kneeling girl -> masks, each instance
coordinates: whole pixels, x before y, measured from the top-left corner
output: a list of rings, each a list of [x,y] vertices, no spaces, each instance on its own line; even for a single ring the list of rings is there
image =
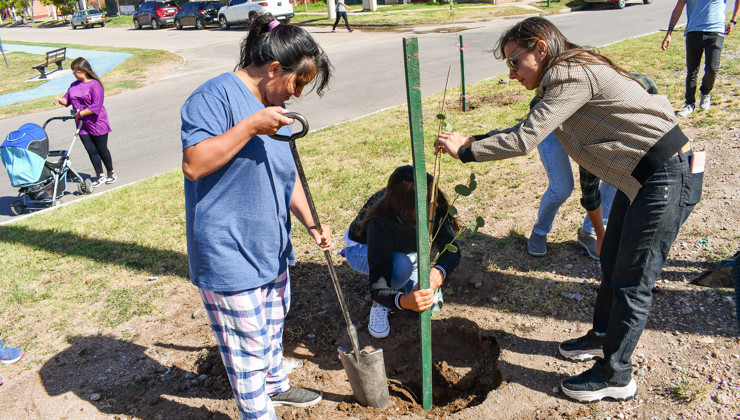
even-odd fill
[[[448,202],[440,190],[437,195],[437,206],[432,233],[437,233],[432,245],[441,253],[430,271],[430,289],[418,290],[416,239],[416,215],[415,206],[414,171],[412,165],[398,167],[390,176],[386,187],[370,197],[350,226],[344,237],[345,247],[343,253],[349,264],[356,271],[369,275],[370,290],[373,301],[368,327],[372,337],[381,338],[388,336],[390,329],[387,314],[392,308],[420,312],[428,309],[441,300],[442,294],[436,290],[459,264],[461,258],[458,244],[453,241],[459,228],[457,219],[447,216]],[[433,188],[433,177],[427,173],[428,192]],[[451,242],[457,247],[456,253],[443,248]]]

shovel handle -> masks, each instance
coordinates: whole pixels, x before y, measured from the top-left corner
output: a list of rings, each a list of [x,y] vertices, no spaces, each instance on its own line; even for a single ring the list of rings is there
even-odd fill
[[[287,113],[282,115],[299,120],[303,126],[303,130],[290,136],[271,136],[277,140],[288,141],[300,181],[303,188],[312,218],[317,231],[321,234],[323,231],[320,221],[299,156],[296,145],[295,139],[305,136],[308,131],[308,123],[302,115],[295,113]],[[334,268],[330,252],[324,250],[324,254],[330,274],[333,285],[338,298],[341,309],[347,325],[347,330],[355,355],[355,359],[359,364],[360,358],[360,353],[359,342],[356,328],[350,318],[347,304],[342,292],[337,275]]]
[[[301,131],[294,133],[290,136],[277,134],[271,136],[273,139],[281,141],[293,141],[299,138],[303,137],[308,133],[309,129],[309,125],[305,117],[300,114],[296,112],[288,112],[281,115],[286,117],[291,118],[300,122],[302,127]]]

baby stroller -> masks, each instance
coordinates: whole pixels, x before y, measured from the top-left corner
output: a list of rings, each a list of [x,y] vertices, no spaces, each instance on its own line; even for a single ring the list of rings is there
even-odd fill
[[[19,199],[13,202],[11,206],[12,215],[20,215],[30,204],[42,206],[53,206],[61,204],[61,198],[65,193],[68,180],[78,182],[78,191],[82,194],[89,194],[93,192],[92,184],[90,179],[83,179],[70,165],[70,153],[75,141],[79,135],[81,123],[77,124],[76,131],[68,150],[59,150],[49,151],[49,140],[45,130],[46,126],[52,121],[57,120],[63,121],[74,120],[74,116],[51,117],[41,127],[36,124],[30,123],[24,124],[17,130],[10,133],[0,147],[0,158],[5,166],[12,186],[19,188]],[[46,158],[55,158],[50,160]]]

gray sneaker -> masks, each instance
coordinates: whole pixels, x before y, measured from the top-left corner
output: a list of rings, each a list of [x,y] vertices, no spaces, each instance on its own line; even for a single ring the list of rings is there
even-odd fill
[[[597,238],[595,234],[587,232],[582,228],[578,229],[577,237],[578,243],[583,246],[589,256],[593,259],[598,261],[600,258],[596,251]]]
[[[711,105],[711,94],[701,94],[700,103],[699,108],[704,111],[708,111],[710,109]]]
[[[683,108],[679,111],[678,111],[676,115],[683,117],[685,117],[693,113],[696,107],[692,104],[685,104]]]
[[[321,401],[323,395],[321,391],[313,390],[313,389],[291,386],[287,391],[270,395],[270,399],[272,400],[274,406],[282,406],[305,407],[311,406]]]
[[[547,235],[541,235],[536,233],[532,230],[527,246],[527,250],[530,255],[535,256],[544,256],[547,251],[546,245],[547,241]]]

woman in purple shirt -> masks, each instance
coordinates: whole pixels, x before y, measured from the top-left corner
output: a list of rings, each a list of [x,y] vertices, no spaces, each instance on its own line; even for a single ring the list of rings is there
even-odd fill
[[[87,59],[80,57],[73,61],[70,66],[77,81],[73,82],[65,95],[54,99],[54,104],[69,106],[76,110],[75,119],[82,119],[82,127],[80,131],[80,138],[90,158],[97,175],[92,185],[96,187],[104,183],[110,184],[116,181],[117,177],[113,168],[111,155],[107,145],[108,139],[108,134],[111,130],[106,109],[103,104],[104,100],[104,88],[98,76],[92,69]],[[103,163],[107,170],[107,176],[103,169]]]

